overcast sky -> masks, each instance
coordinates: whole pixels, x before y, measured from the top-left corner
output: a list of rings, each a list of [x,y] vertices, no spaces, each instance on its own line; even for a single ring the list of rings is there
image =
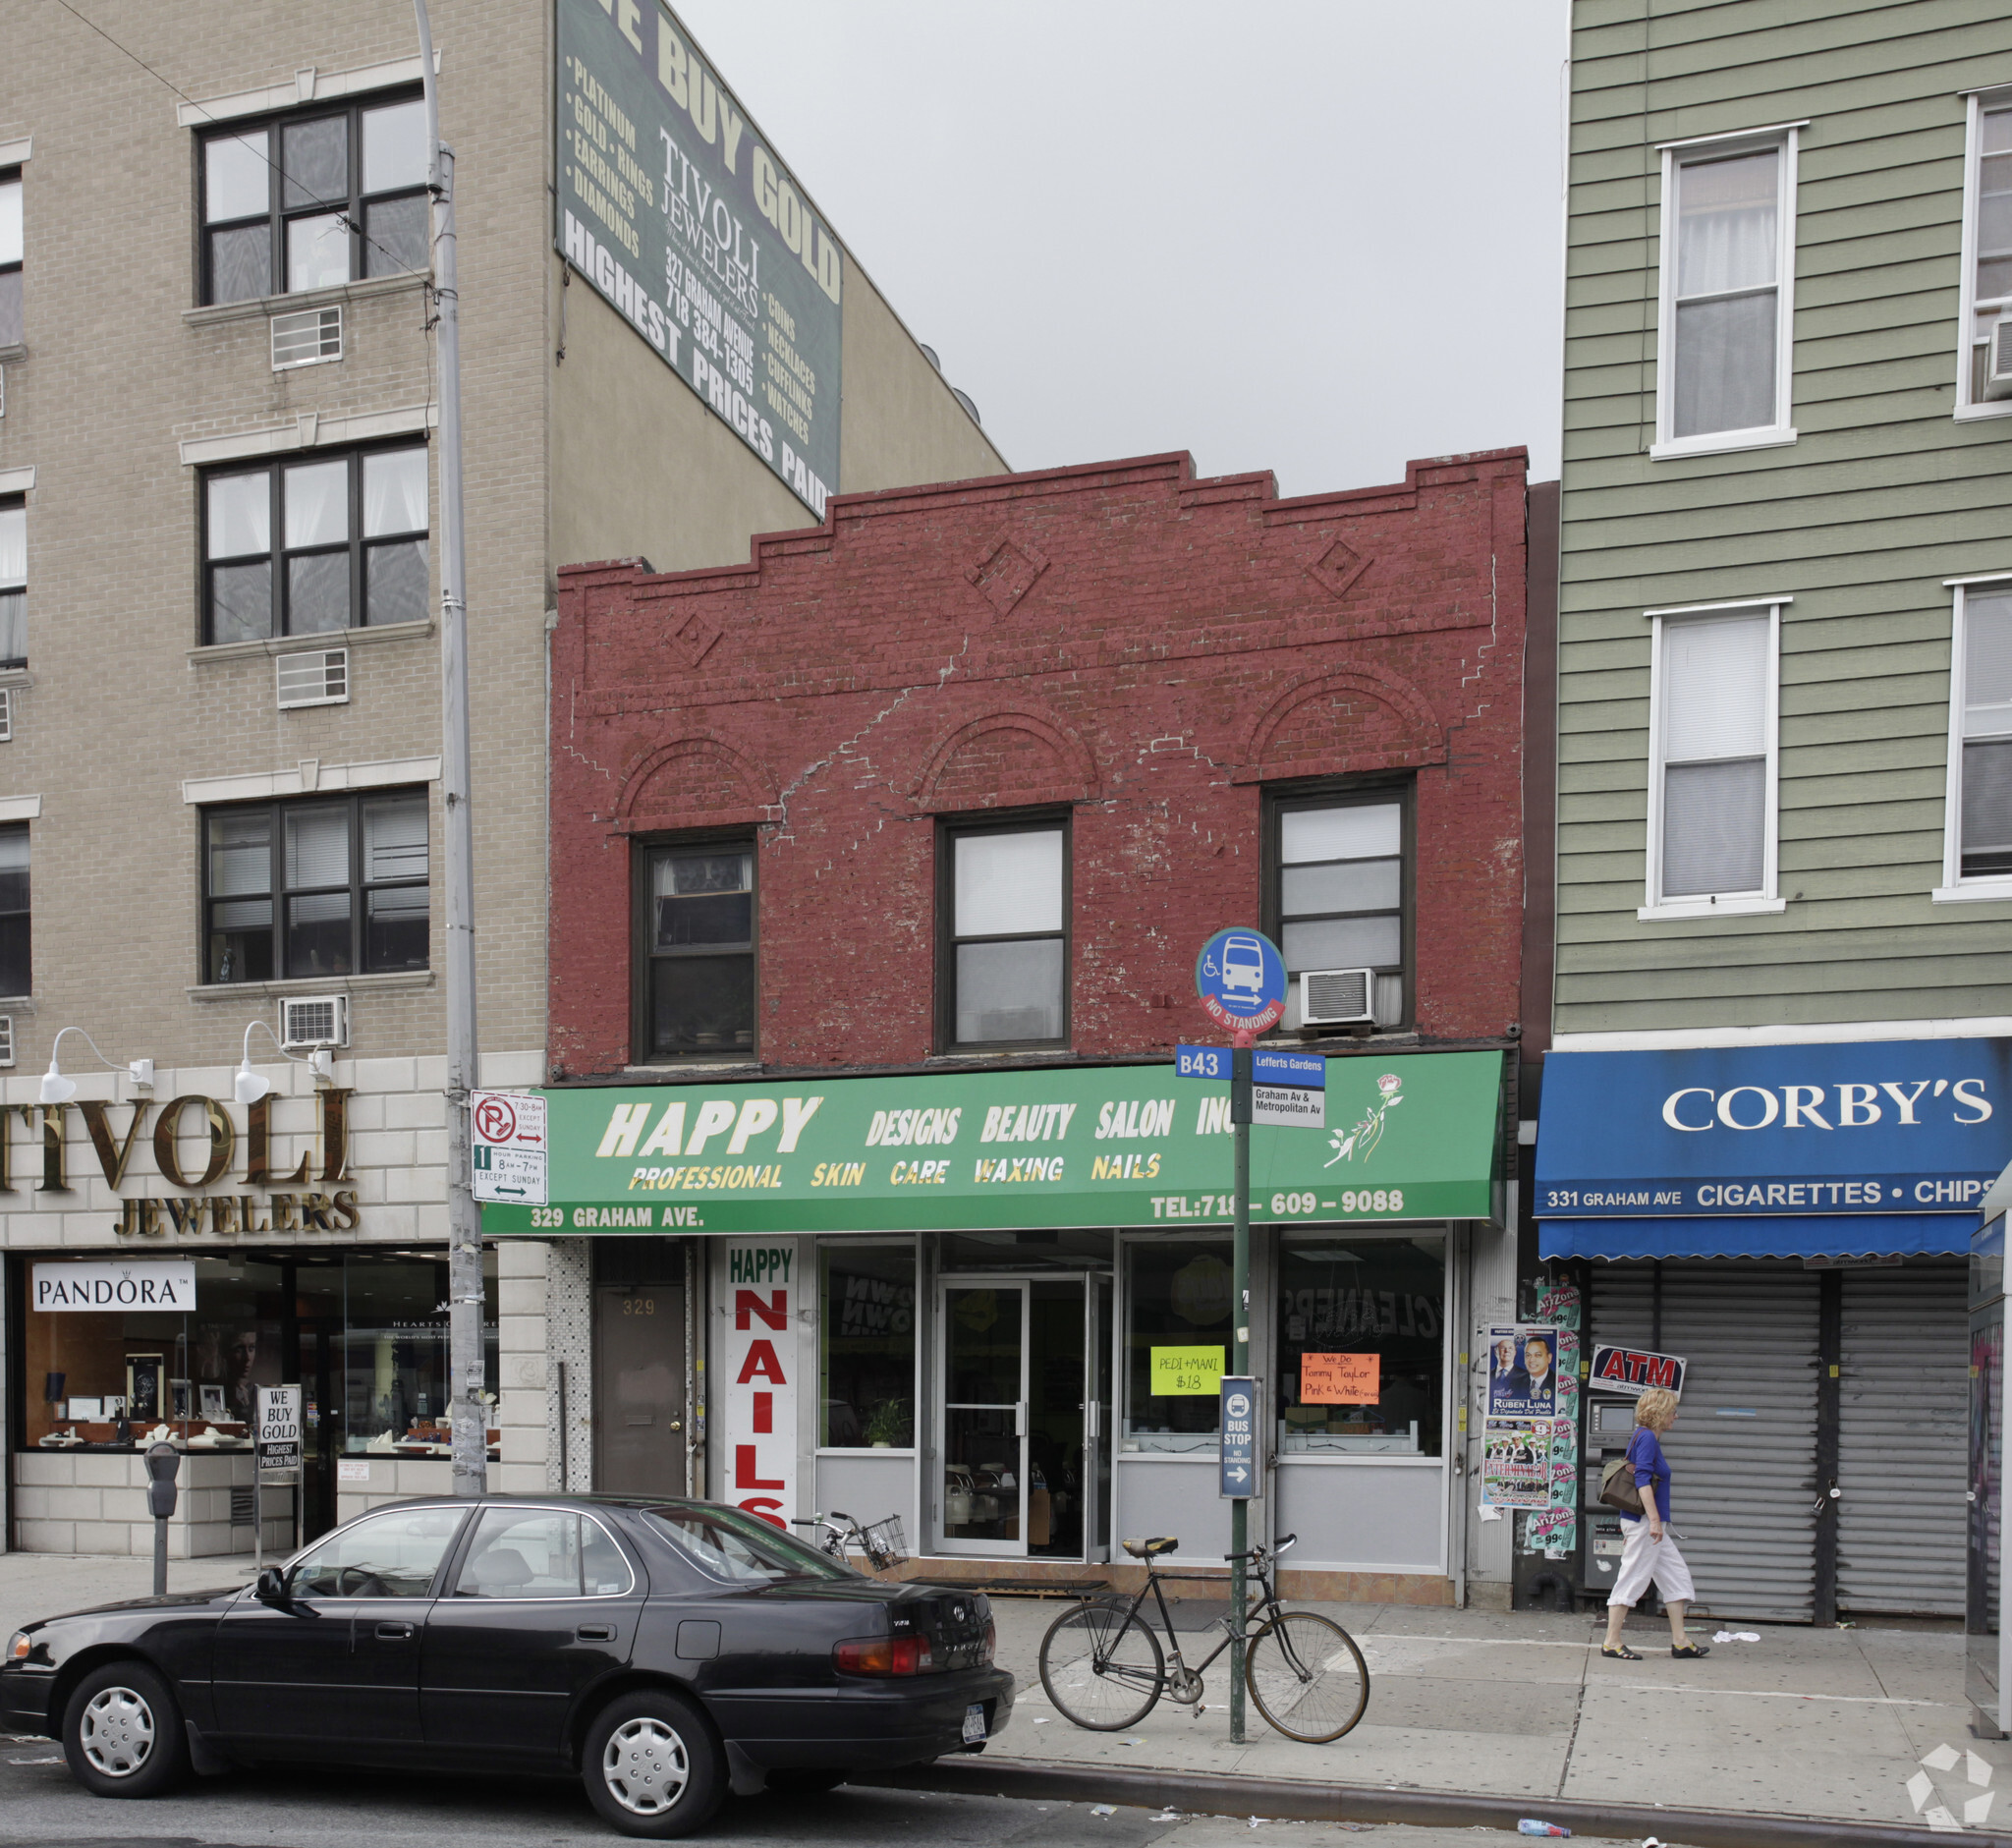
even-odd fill
[[[1191,0],[1031,0],[981,6],[937,0],[675,0],[686,25],[918,338],[933,347],[1013,467],[1024,469],[1188,448],[1205,475],[1272,468],[1287,495],[1397,479],[1408,458],[1524,443],[1537,479],[1558,473],[1561,82],[1568,0],[1261,0],[1236,8]]]

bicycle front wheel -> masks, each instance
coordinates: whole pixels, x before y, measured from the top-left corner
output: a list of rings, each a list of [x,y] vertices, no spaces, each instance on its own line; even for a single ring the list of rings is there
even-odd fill
[[[1157,1703],[1163,1684],[1163,1655],[1155,1635],[1123,1604],[1086,1604],[1066,1612],[1048,1629],[1039,1651],[1041,1684],[1058,1711],[1082,1728],[1096,1730],[1121,1730],[1140,1722]]]
[[[1250,1695],[1266,1721],[1278,1732],[1301,1742],[1325,1743],[1343,1736],[1358,1723],[1367,1708],[1370,1677],[1359,1648],[1339,1624],[1310,1611],[1279,1612],[1256,1634],[1247,1648],[1245,1673]]]

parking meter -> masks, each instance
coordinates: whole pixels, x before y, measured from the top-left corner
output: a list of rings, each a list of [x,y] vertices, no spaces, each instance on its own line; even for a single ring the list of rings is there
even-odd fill
[[[153,1592],[155,1596],[166,1596],[167,1523],[176,1511],[178,1497],[177,1479],[182,1454],[171,1443],[163,1441],[151,1445],[145,1454],[145,1465],[148,1475],[148,1505],[155,1522]]]

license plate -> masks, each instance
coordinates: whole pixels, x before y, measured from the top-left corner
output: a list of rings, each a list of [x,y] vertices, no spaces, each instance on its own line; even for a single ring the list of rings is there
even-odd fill
[[[967,1708],[963,1721],[962,1735],[964,1743],[978,1743],[986,1740],[986,1722],[982,1704],[972,1704]]]

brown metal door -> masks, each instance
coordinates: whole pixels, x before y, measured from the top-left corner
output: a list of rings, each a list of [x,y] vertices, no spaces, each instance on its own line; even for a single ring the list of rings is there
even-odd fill
[[[687,1419],[684,1292],[681,1285],[597,1286],[594,1295],[594,1486],[604,1493],[676,1496],[687,1493]]]

